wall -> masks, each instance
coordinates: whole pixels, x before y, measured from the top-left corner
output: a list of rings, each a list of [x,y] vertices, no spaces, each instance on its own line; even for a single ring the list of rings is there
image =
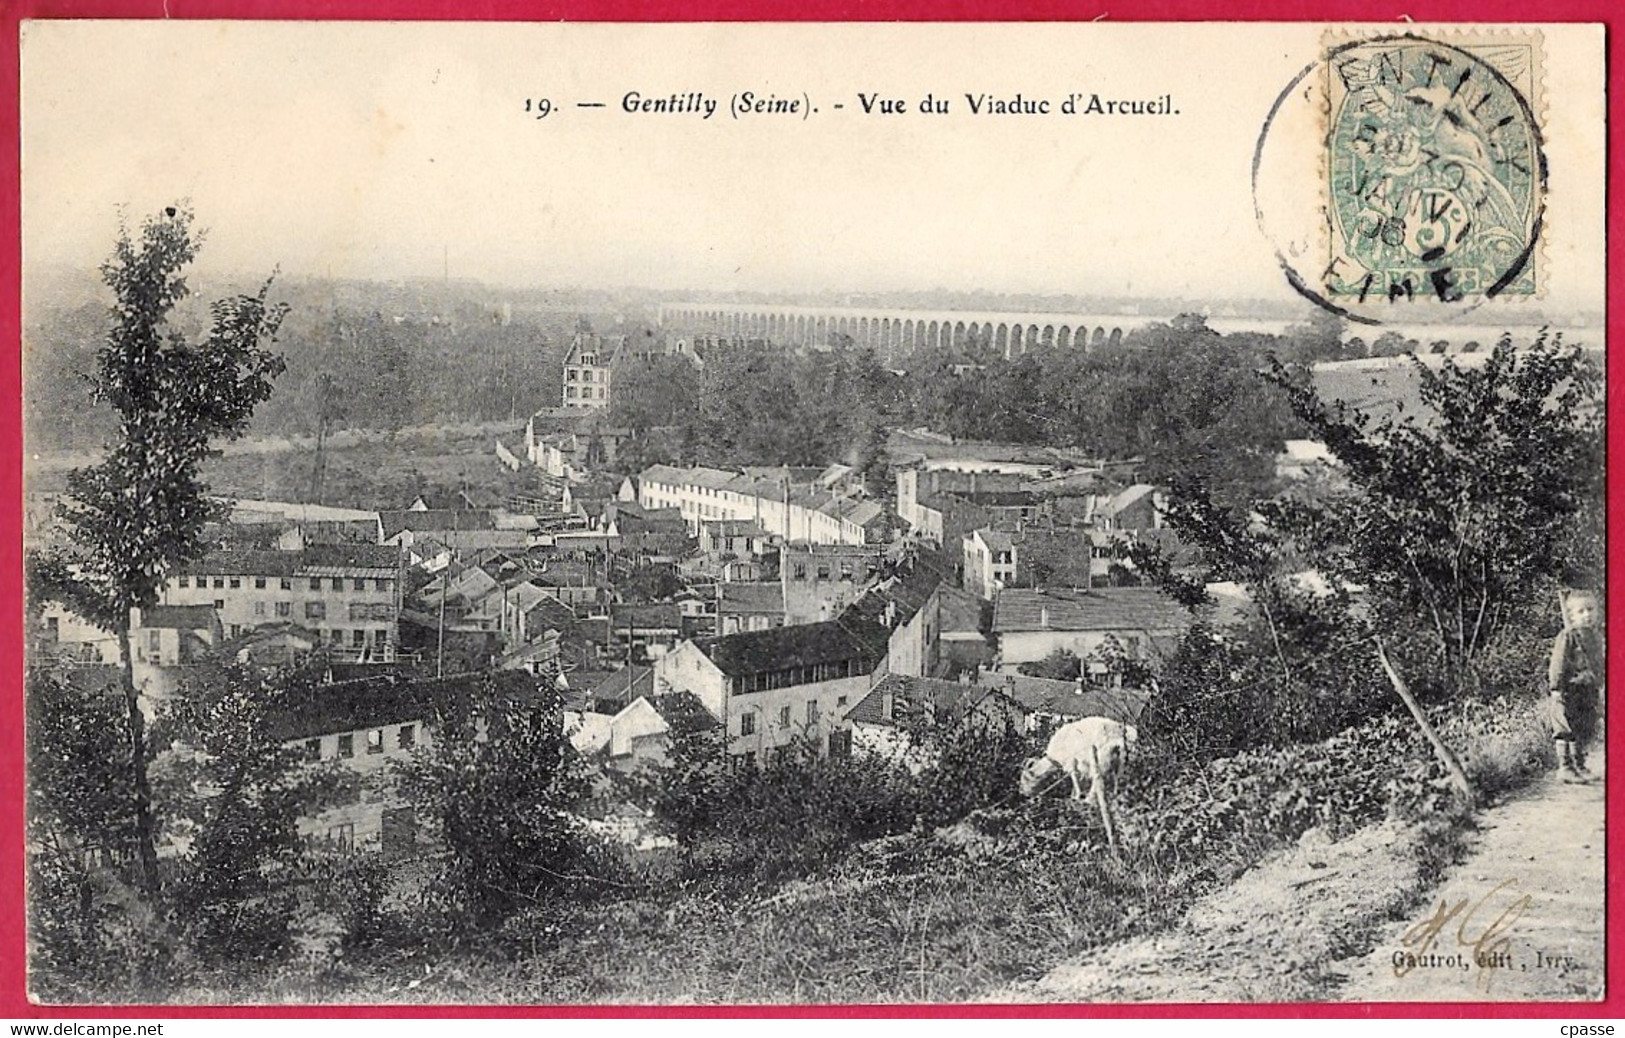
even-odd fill
[[[888,643],[888,655],[887,668],[889,673],[919,677],[932,676],[939,658],[940,618],[940,589],[933,592],[927,601],[909,622],[893,631]]]
[[[392,660],[397,642],[396,626],[399,613],[399,583],[392,570],[389,577],[296,577],[286,578],[243,575],[170,577],[159,599],[167,605],[215,605],[226,639],[253,628],[288,621],[321,634],[324,643],[356,651],[355,631],[362,631],[362,648],[369,648]],[[323,616],[309,616],[308,607],[319,602]],[[320,590],[311,587],[313,579],[320,582]],[[335,633],[343,640],[333,641]]]
[[[726,488],[685,483],[669,484],[644,478],[638,485],[638,502],[646,508],[677,508],[697,532],[704,521],[720,519],[748,520],[758,523],[769,535],[821,544],[844,544],[861,545],[867,542],[867,533],[862,527],[841,518],[792,502],[787,506],[780,496],[762,497]]]
[[[1001,670],[1012,671],[1021,663],[1036,662],[1043,659],[1058,649],[1070,651],[1081,658],[1101,647],[1108,637],[1113,637],[1133,655],[1147,659],[1153,651],[1146,632],[1142,630],[1129,631],[1058,631],[1004,632],[1000,634],[1000,646]],[[1166,632],[1176,636],[1178,632]]]
[[[722,673],[699,648],[688,640],[678,644],[673,650],[654,662],[656,687],[693,693],[713,715],[720,719],[725,717],[727,708],[726,679]]]
[[[367,729],[343,733],[330,733],[316,738],[322,761],[339,759],[342,765],[362,776],[361,790],[357,800],[328,808],[313,816],[301,818],[298,825],[300,835],[320,841],[326,840],[332,831],[345,826],[350,827],[354,848],[373,853],[381,851],[384,810],[401,806],[400,801],[381,774],[389,761],[408,758],[415,748],[427,746],[431,740],[427,729],[420,722],[399,722],[382,727],[382,751],[368,754]],[[400,744],[400,724],[412,724],[416,746],[411,749]],[[349,758],[339,758],[340,735],[350,735],[355,753]],[[311,740],[293,740],[287,746],[303,751]]]
[[[874,549],[861,549],[849,552],[826,550],[812,551],[787,545],[780,550],[780,579],[785,607],[785,623],[791,625],[811,623],[834,619],[873,579],[871,569],[878,563],[879,555]]]
[[[727,720],[729,753],[735,755],[757,754],[758,761],[763,761],[767,751],[786,745],[803,735],[813,739],[822,752],[828,749],[828,733],[835,728],[847,727],[842,720],[846,710],[861,700],[875,681],[871,674],[733,696],[730,702]],[[808,724],[807,706],[809,701],[818,703],[816,724]],[[746,715],[754,717],[754,732],[744,733]],[[784,724],[783,713],[788,708],[788,724]]]

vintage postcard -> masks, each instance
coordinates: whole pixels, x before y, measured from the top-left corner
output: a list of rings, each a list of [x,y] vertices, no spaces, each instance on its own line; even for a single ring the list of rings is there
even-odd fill
[[[1094,1003],[1598,1003],[1606,996],[1605,30],[1594,24],[542,24],[31,20],[21,24],[28,997],[43,1005],[860,1005]]]

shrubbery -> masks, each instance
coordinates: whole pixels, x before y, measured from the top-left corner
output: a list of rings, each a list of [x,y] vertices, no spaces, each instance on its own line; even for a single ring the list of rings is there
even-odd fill
[[[895,756],[859,752],[854,756],[825,756],[803,741],[784,746],[761,768],[727,758],[719,731],[709,728],[679,732],[668,765],[646,776],[644,794],[685,845],[687,866],[692,874],[719,876],[741,871],[762,882],[805,874],[830,865],[856,843],[918,827],[941,825],[1013,795],[1021,762],[1036,751],[1030,738],[1006,725],[970,718],[952,725],[915,724],[906,736],[909,749]]]

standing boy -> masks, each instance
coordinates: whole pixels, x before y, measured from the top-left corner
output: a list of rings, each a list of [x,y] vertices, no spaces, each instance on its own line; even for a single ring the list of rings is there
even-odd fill
[[[1600,696],[1604,687],[1604,645],[1598,619],[1598,599],[1592,591],[1575,589],[1561,594],[1564,628],[1554,640],[1548,674],[1548,687],[1554,702],[1555,745],[1559,767],[1568,779],[1582,779],[1588,774],[1585,763],[1587,748],[1596,734]]]

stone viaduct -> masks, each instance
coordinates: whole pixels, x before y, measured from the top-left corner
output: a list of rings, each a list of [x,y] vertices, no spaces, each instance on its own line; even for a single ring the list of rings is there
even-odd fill
[[[956,347],[976,343],[990,345],[1009,357],[1042,348],[1083,349],[1120,341],[1124,334],[1159,321],[1170,321],[1174,314],[1104,314],[822,307],[720,303],[665,303],[660,308],[660,324],[697,334],[759,338],[790,346],[823,344],[845,335],[856,345],[873,348],[886,360],[904,357],[918,348],[931,346]],[[1289,322],[1280,321],[1210,318],[1207,325],[1223,333],[1246,331],[1281,333]]]

